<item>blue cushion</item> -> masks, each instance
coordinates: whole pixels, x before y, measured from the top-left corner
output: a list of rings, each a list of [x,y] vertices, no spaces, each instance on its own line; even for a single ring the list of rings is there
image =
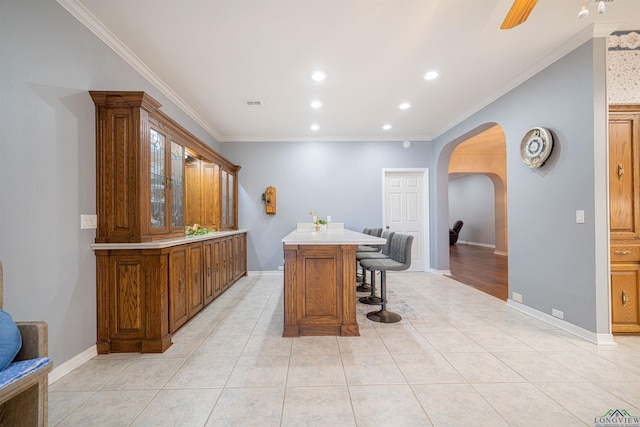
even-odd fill
[[[49,365],[51,361],[49,357],[40,357],[35,359],[30,359],[11,363],[7,369],[0,371],[0,389],[12,383],[45,366]]]
[[[19,330],[12,318],[7,312],[0,310],[0,371],[7,368],[19,351],[22,345],[22,338]]]

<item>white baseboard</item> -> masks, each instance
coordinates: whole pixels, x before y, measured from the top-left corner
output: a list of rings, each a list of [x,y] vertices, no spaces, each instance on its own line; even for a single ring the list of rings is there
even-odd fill
[[[285,273],[282,271],[250,271],[246,274],[249,276],[263,276],[278,275],[282,275]]]
[[[545,322],[585,340],[594,344],[601,346],[606,346],[617,345],[613,338],[613,334],[599,334],[585,329],[553,316],[517,302],[511,299],[507,299],[507,306],[537,319]]]
[[[69,360],[54,368],[48,377],[49,384],[52,384],[64,376],[80,366],[97,355],[97,349],[95,345],[75,356]]]
[[[477,242],[461,240],[458,240],[458,243],[470,245],[485,247],[490,248],[495,248],[495,245],[493,244],[489,244]]]
[[[430,272],[434,274],[445,275],[451,275],[451,271],[450,270],[446,270],[430,269]]]

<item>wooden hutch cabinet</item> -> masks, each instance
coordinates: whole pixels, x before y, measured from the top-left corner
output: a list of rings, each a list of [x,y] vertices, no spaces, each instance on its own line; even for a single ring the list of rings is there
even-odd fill
[[[159,110],[160,104],[144,92],[90,91],[91,96],[96,106],[96,170],[98,227],[93,247],[97,258],[98,352],[163,352],[170,346],[172,334],[242,276],[246,275],[246,230],[237,230],[237,173],[239,168],[220,155]],[[196,223],[217,231],[205,235],[185,237],[185,226]]]
[[[611,105],[609,113],[609,168],[610,202],[610,259],[612,318],[612,333],[640,333],[640,307],[638,303],[640,295],[640,169],[640,105]]]

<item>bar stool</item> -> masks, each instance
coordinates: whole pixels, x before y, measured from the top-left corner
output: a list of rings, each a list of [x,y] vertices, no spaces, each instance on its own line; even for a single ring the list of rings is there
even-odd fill
[[[381,250],[380,249],[379,245],[359,245],[357,251],[360,252],[378,252]],[[371,235],[376,237],[380,237],[382,233],[382,228],[374,228],[372,229],[366,228],[363,229],[363,234],[366,234]]]
[[[399,321],[403,318],[398,314],[386,310],[386,271],[400,271],[408,269],[411,263],[411,248],[413,240],[413,236],[397,233],[392,238],[390,258],[386,259],[365,259],[361,261],[362,267],[372,272],[372,276],[378,270],[381,274],[381,297],[381,309],[377,311],[368,312],[366,317],[373,321],[384,323],[394,323]]]
[[[389,258],[392,238],[395,233],[396,232],[384,231],[381,237],[386,239],[386,243],[382,247],[381,252],[356,252],[356,260],[359,262],[365,259],[378,259]],[[381,300],[375,294],[375,272],[371,272],[371,286],[367,285],[366,282],[356,288],[357,291],[362,292],[370,291],[371,295],[367,297],[363,297],[359,298],[359,301],[366,304],[380,304]],[[366,271],[363,267],[363,274],[366,278]]]
[[[362,282],[362,285],[358,286],[357,290],[361,292],[371,290],[370,286],[366,282],[366,275],[363,269],[362,274],[356,273],[356,282]],[[366,252],[379,253],[381,249],[381,245],[359,245],[356,252]],[[376,237],[380,237],[382,233],[382,228],[363,228],[363,234],[371,235]],[[358,263],[356,261],[356,272],[358,268]]]

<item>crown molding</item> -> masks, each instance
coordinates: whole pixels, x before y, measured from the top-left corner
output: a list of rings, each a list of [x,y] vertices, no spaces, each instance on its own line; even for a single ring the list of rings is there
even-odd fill
[[[119,56],[136,70],[141,75],[180,109],[191,118],[207,132],[217,141],[220,141],[220,135],[205,119],[192,108],[123,43],[83,5],[77,0],[55,0],[65,9],[101,40]]]
[[[302,137],[261,137],[223,136],[218,141],[222,143],[245,142],[251,143],[262,142],[398,142],[403,143],[406,139],[412,142],[430,142],[433,138],[428,135],[412,135],[408,136],[399,136],[391,137],[387,136],[381,137],[364,137],[324,136]]]

